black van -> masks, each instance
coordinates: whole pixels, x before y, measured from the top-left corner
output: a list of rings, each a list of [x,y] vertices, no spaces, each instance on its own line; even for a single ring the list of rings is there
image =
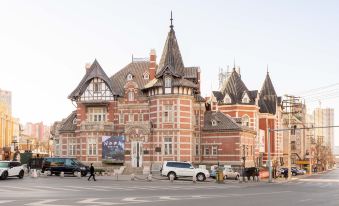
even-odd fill
[[[49,171],[50,171],[52,176],[54,174],[59,176],[62,171],[66,174],[75,174],[75,172],[81,172],[81,176],[86,176],[89,172],[89,167],[85,165],[79,161],[75,158],[59,157],[47,157],[43,159],[42,166],[42,172]]]

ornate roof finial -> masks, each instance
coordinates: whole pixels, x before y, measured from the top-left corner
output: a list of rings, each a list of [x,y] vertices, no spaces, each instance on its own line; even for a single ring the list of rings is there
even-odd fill
[[[235,70],[236,69],[235,56],[234,58],[234,65],[233,69]]]
[[[269,74],[268,63],[267,65],[267,74]]]
[[[173,25],[172,20],[173,22],[172,13],[172,9],[171,11],[171,18],[170,19],[171,23],[170,27],[172,30],[174,26]]]

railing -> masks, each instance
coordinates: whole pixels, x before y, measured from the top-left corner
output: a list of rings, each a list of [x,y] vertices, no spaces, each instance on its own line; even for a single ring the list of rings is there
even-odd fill
[[[85,131],[113,131],[114,129],[114,124],[111,122],[82,122],[80,126],[80,130]]]

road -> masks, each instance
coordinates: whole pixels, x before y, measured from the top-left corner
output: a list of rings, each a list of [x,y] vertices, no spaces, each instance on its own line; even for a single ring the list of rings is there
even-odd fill
[[[142,206],[155,205],[159,206],[180,205],[229,205],[273,205],[277,206],[296,205],[300,206],[302,205],[313,206],[314,205],[339,206],[339,168],[321,175],[317,175],[289,182],[282,181],[274,183],[268,183],[264,181],[258,182],[239,183],[235,181],[227,181],[226,184],[217,184],[213,182],[197,183],[193,183],[190,181],[175,181],[173,184],[166,180],[155,180],[151,182],[143,181],[116,181],[111,177],[97,177],[98,181],[89,181],[85,178],[79,179],[75,177],[69,177],[61,178],[56,176],[34,179],[26,176],[23,180],[13,178],[4,181],[0,181],[0,205],[53,206],[80,205],[132,205],[136,204]]]

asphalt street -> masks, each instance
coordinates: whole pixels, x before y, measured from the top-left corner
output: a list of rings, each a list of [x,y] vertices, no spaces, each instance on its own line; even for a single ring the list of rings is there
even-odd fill
[[[30,177],[26,177],[22,180],[14,178],[0,181],[0,206],[5,205],[48,206],[85,205],[130,205],[134,204],[143,205],[158,205],[162,206],[175,205],[240,205],[273,205],[277,206],[296,205],[300,206],[304,205],[311,206],[316,205],[339,206],[339,169],[322,174],[295,180],[290,182],[282,181],[277,181],[274,183],[267,183],[266,181],[256,182],[240,183],[236,181],[228,181],[224,184],[218,184],[213,181],[200,183],[193,183],[190,181],[175,181],[171,183],[167,180],[154,180],[150,182],[142,180],[133,181],[127,180],[116,181],[113,177],[97,177],[98,182],[89,181],[85,178],[69,177],[62,178],[54,176],[50,177],[42,177],[35,179]]]

